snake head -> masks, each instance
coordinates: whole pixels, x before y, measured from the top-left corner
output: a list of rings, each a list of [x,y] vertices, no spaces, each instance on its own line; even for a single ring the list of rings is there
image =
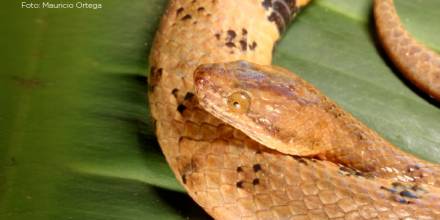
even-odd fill
[[[319,106],[323,97],[317,90],[300,78],[282,68],[270,66],[263,66],[242,61],[227,63],[203,65],[197,68],[194,74],[195,91],[200,104],[205,110],[226,123],[242,131],[251,138],[268,147],[287,154],[306,156],[319,154],[324,150],[331,138],[325,135],[332,135],[321,132],[327,128],[332,129],[331,118],[327,117]]]

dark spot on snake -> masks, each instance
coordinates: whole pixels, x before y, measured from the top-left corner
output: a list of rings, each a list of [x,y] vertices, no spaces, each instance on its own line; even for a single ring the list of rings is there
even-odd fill
[[[215,36],[217,40],[220,40],[220,33],[217,33],[213,36]]]
[[[176,88],[174,88],[171,93],[173,94],[173,96],[177,98],[179,90]]]
[[[254,186],[259,184],[260,182],[258,178],[255,178],[252,183]]]
[[[292,18],[296,16],[299,11],[299,7],[298,7],[296,2],[298,1],[294,0],[284,0],[289,7],[290,11],[290,18]]]
[[[275,1],[273,4],[273,9],[281,14],[283,18],[286,22],[290,20],[290,10],[289,6],[284,3],[281,1]]]
[[[239,41],[241,48],[242,51],[247,51],[247,42],[245,40],[241,40]]]
[[[412,192],[408,190],[404,190],[400,192],[400,195],[404,197],[416,199],[418,198],[417,195]]]
[[[197,9],[198,12],[202,12],[206,9],[204,7],[200,7]]]
[[[247,29],[243,28],[242,31],[242,35],[247,35],[248,32]]]
[[[263,6],[266,10],[270,8],[272,5],[272,0],[263,0],[262,4]]]
[[[185,105],[181,104],[179,104],[177,108],[177,110],[179,113],[183,113],[186,109],[187,107]]]
[[[243,181],[239,181],[236,183],[236,187],[239,188],[243,188],[244,181],[243,183]]]
[[[361,172],[361,171],[341,165],[339,169],[341,173],[342,174],[348,176],[355,175],[353,176],[364,177],[368,177],[368,176]]]
[[[292,158],[296,160],[298,160],[302,158],[296,155],[291,155]]]
[[[193,171],[192,162],[193,161],[186,161],[180,165],[183,165],[179,167],[178,171],[181,175],[181,179],[183,183],[184,183],[188,182],[186,180],[187,174],[192,172]]]
[[[420,188],[417,184],[412,186],[403,184],[398,182],[391,183],[392,187],[391,189],[386,187],[381,186],[381,189],[386,190],[393,194],[393,200],[402,204],[411,204],[414,202],[411,200],[407,200],[410,199],[419,199],[422,194],[426,193],[426,191]],[[409,199],[404,199],[407,198]]]
[[[181,20],[184,20],[182,21],[187,20],[188,20],[192,18],[193,17],[189,14],[185,15],[184,18],[183,16]]]
[[[339,167],[339,169],[342,173],[343,174],[348,176],[353,174],[353,170],[344,166],[340,166],[342,167]]]
[[[280,14],[274,11],[275,12],[272,12],[270,16],[269,15],[268,19],[270,22],[274,22],[276,25],[280,34],[281,33],[283,32],[285,27],[284,28],[284,23],[283,19]]]
[[[262,168],[260,164],[254,164],[253,167],[253,171],[256,172],[263,170],[262,169]]]
[[[199,22],[195,21],[193,23],[194,25],[198,23]]]
[[[364,174],[363,173],[359,171],[355,171],[354,175],[357,176],[364,176]]]
[[[257,46],[257,43],[254,41],[253,43],[249,45],[249,47],[251,50],[255,50]]]
[[[382,186],[381,185],[380,189],[385,190],[392,193],[396,193],[397,191],[394,189],[392,189]]]
[[[415,185],[411,187],[412,190],[416,192],[421,192],[426,193],[427,191],[427,190],[423,188],[418,185]]]
[[[351,169],[350,169],[346,167],[342,166],[343,167],[339,167],[339,169],[340,171],[351,172]]]
[[[305,165],[308,165],[307,161],[301,158],[301,159],[297,161]]]
[[[150,85],[149,87],[151,91],[155,91],[154,90],[156,86],[160,81],[162,77],[163,71],[163,69],[162,68],[156,69],[155,67],[151,67],[150,74]]]
[[[236,171],[239,172],[243,172],[243,168],[240,166],[238,167],[237,167]]]
[[[307,161],[300,157],[301,156],[291,155],[291,157],[300,163],[305,164],[303,165],[308,165]]]
[[[394,198],[394,202],[395,201],[401,204],[411,204],[411,202],[399,196],[394,196],[393,200]]]
[[[179,137],[178,144],[180,145],[185,139],[185,137],[181,137],[183,136]]]
[[[192,2],[193,4],[197,2],[197,0],[193,0]]]
[[[228,37],[227,35],[226,41],[230,42],[233,41],[236,36],[236,35],[235,31],[231,30],[228,30],[227,33]]]
[[[233,42],[227,42],[225,45],[228,47],[232,48],[236,46],[235,45]]]
[[[179,7],[181,8],[177,9],[176,14],[179,15],[184,11],[184,8],[183,7]]]
[[[190,92],[187,92],[184,98],[184,100],[190,100],[195,96],[194,93]]]
[[[150,74],[151,76],[155,73],[156,67],[155,66],[151,66],[150,70]]]

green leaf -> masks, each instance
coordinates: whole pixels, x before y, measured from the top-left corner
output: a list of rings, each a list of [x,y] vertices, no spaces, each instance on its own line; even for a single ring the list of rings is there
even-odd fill
[[[2,49],[0,83],[0,219],[186,219],[208,219],[207,215],[187,196],[174,178],[161,153],[155,138],[148,111],[146,97],[147,58],[154,34],[167,1],[160,0],[127,1],[97,0],[92,3],[102,3],[103,9],[23,9],[20,1],[5,1],[0,12],[1,26],[0,45]],[[440,108],[426,99],[404,80],[389,62],[376,42],[370,0],[315,0],[292,24],[275,51],[274,63],[288,68],[315,85],[349,111],[393,143],[428,160],[440,162]],[[396,0],[397,8],[404,23],[414,36],[435,50],[440,51],[440,19],[439,2],[435,0],[408,1]]]

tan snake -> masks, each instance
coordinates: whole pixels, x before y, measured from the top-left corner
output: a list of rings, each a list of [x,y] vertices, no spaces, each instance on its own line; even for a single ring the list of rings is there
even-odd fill
[[[284,69],[270,66],[273,47],[290,19],[306,1],[282,0],[171,0],[166,10],[156,36],[150,58],[149,99],[158,139],[168,163],[179,180],[194,200],[216,219],[440,219],[440,171],[438,166],[419,159],[398,149],[344,111],[308,83]],[[438,56],[411,40],[400,24],[391,0],[376,0],[375,7],[378,28],[389,54],[397,59],[397,64],[407,76],[417,74],[416,69],[399,63],[399,57],[408,56],[403,46],[406,41],[411,48],[418,48],[414,62],[416,66],[429,65],[428,80],[420,80],[419,86],[428,84],[426,91],[435,93],[438,79]],[[388,44],[388,37],[401,37],[406,40],[398,44]],[[429,53],[428,60],[424,53]]]

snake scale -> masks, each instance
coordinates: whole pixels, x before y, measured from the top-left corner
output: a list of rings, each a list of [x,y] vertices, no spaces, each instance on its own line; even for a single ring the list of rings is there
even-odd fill
[[[179,181],[194,200],[216,219],[440,219],[440,176],[439,166],[419,159],[398,149],[343,110],[312,86],[292,73],[278,67],[270,66],[273,48],[288,23],[308,1],[282,0],[170,0],[155,38],[150,57],[149,101],[159,143],[168,163]],[[411,39],[398,20],[392,0],[375,0],[374,5],[379,33],[387,51],[405,75],[434,97],[438,97],[438,56]],[[426,77],[415,77],[417,72],[414,65],[430,70]],[[410,65],[401,61],[409,52],[416,57]],[[395,37],[402,41],[392,41]]]

